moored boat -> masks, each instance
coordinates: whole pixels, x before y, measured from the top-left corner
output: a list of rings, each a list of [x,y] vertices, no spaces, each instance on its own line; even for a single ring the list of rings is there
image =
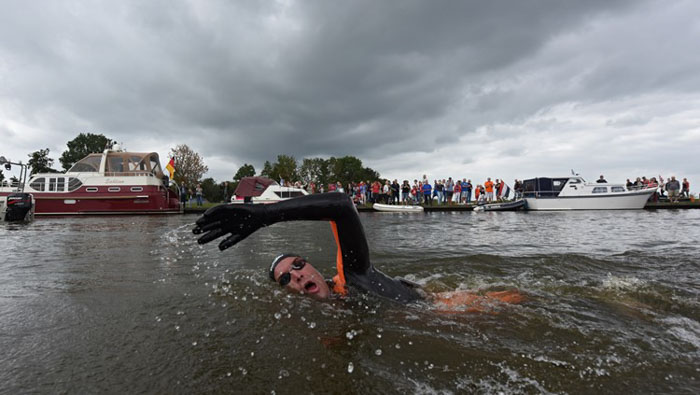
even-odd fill
[[[274,180],[264,177],[256,176],[258,177],[245,177],[241,179],[231,199],[231,203],[238,204],[246,203],[261,204],[273,203],[292,198],[301,196],[308,195],[308,192],[302,188],[295,187],[281,186]]]
[[[525,208],[526,204],[524,199],[520,199],[513,201],[507,201],[488,204],[480,205],[475,207],[473,211],[517,211]]]
[[[600,183],[588,183],[581,177],[577,175],[568,177],[552,178],[534,178],[523,181],[523,194],[528,210],[601,210],[630,209],[642,209],[651,195],[656,192],[656,188],[647,188],[639,190],[628,190],[624,184]]]
[[[395,212],[412,213],[416,213],[423,212],[424,210],[423,206],[400,205],[390,205],[384,204],[376,203],[372,206],[374,210],[385,212]]]
[[[33,175],[26,184],[14,185],[5,185],[0,188],[0,196],[7,196],[22,190],[35,198],[35,215],[111,214],[149,214],[176,213],[180,211],[179,197],[177,187],[170,188],[171,181],[162,172],[158,154],[154,152],[142,153],[124,151],[116,144],[100,153],[90,154],[76,163],[66,173],[41,173]]]

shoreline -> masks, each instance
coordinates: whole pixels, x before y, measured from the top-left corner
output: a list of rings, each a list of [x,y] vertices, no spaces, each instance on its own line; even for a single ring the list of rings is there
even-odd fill
[[[648,202],[643,209],[646,210],[655,210],[660,209],[664,210],[669,209],[700,209],[700,201],[690,202],[689,200],[677,203],[663,202]],[[472,211],[476,205],[435,205],[431,206],[423,206],[425,212],[467,212]],[[205,212],[208,207],[204,208],[192,207],[186,207],[182,213],[183,214],[201,214]],[[358,206],[357,208],[359,212],[379,212],[371,207],[373,206],[369,204],[362,206]],[[601,211],[610,211],[608,210],[598,210]],[[560,210],[564,212],[569,210]]]

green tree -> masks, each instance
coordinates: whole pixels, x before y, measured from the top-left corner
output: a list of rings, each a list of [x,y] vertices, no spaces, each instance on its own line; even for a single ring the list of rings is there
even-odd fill
[[[32,153],[28,155],[30,158],[27,163],[31,169],[30,174],[31,175],[38,173],[51,173],[58,172],[50,167],[53,165],[54,160],[48,157],[50,151],[48,147],[45,149],[41,149]]]
[[[176,170],[174,176],[176,182],[180,185],[184,185],[188,188],[194,188],[203,175],[208,171],[208,167],[204,163],[200,155],[192,150],[187,145],[183,144],[171,149],[170,155],[175,157],[175,166]]]
[[[367,167],[363,167],[362,161],[354,156],[347,156],[339,158],[331,157],[329,160],[329,164],[331,172],[331,182],[340,181],[344,186],[351,182],[368,181],[378,180],[380,177],[379,173],[372,169]]]
[[[281,178],[285,181],[293,182],[298,180],[297,171],[297,164],[296,160],[293,156],[285,155],[280,154],[277,158],[277,162],[272,165],[272,171],[269,177],[278,182]]]
[[[271,178],[272,168],[272,166],[270,162],[269,161],[265,161],[263,168],[263,169],[261,172],[261,176]]]
[[[251,177],[255,175],[255,170],[254,166],[246,163],[238,169],[237,173],[234,175],[233,180],[236,185],[242,178],[247,177]]]
[[[84,133],[80,133],[77,137],[67,143],[68,150],[64,151],[59,159],[64,170],[68,170],[78,161],[92,153],[101,153],[112,140],[101,134]]]
[[[298,172],[301,180],[307,185],[312,182],[318,185],[327,185],[330,181],[330,166],[328,160],[321,158],[304,158]]]

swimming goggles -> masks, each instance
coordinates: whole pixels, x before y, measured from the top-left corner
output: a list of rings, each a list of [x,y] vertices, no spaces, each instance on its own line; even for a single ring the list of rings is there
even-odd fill
[[[304,268],[307,262],[306,260],[298,256],[292,263],[289,271],[284,273],[279,276],[278,282],[281,287],[285,287],[287,285],[291,282],[291,270],[300,270]]]

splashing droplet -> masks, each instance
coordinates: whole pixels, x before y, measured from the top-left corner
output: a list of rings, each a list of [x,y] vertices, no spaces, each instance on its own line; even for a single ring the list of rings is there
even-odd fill
[[[348,365],[347,369],[348,373],[353,373],[354,369],[354,366],[352,362],[351,361]]]

